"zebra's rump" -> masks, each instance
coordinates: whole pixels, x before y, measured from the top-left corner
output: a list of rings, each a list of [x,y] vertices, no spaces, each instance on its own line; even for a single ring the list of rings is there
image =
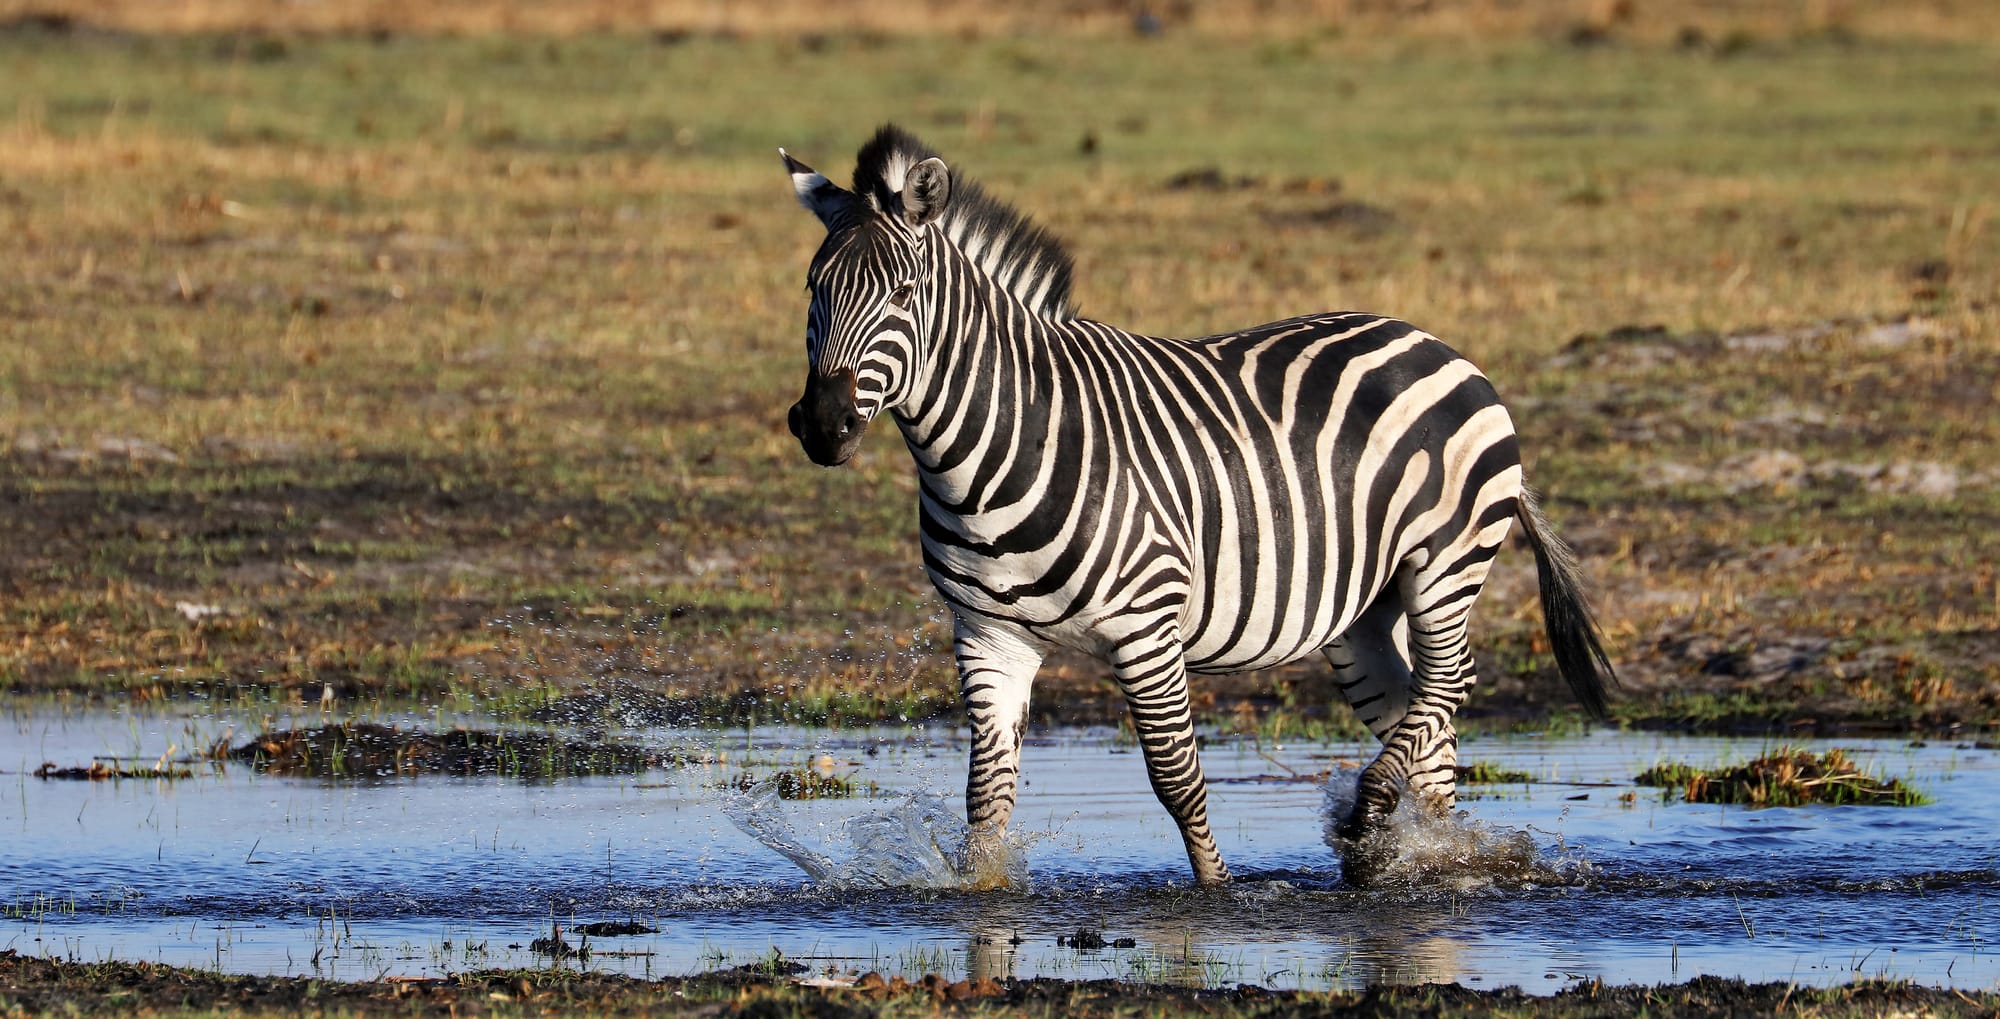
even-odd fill
[[[1341,633],[1386,587],[1418,583],[1417,568],[1469,533],[1511,516],[1520,485],[1519,454],[1512,423],[1487,380],[1471,363],[1433,337],[1395,319],[1347,314],[1296,319],[1190,344],[1214,360],[1213,391],[1228,395],[1237,442],[1215,444],[1220,462],[1183,459],[1175,469],[1189,473],[1188,558],[1195,571],[1183,635],[1191,668],[1232,672],[1278,664],[1315,652]],[[1189,415],[1189,426],[1214,431],[1225,420]]]

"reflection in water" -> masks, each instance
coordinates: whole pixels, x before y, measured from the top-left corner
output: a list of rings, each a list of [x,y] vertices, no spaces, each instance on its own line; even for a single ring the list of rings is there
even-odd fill
[[[1397,984],[1454,983],[1460,981],[1460,943],[1447,936],[1400,937],[1391,935],[1377,935],[1361,939],[1351,954],[1342,961],[1352,967],[1346,976],[1349,981],[1362,984]]]
[[[974,896],[961,927],[965,933],[966,974],[969,979],[991,978],[997,980],[1009,980],[1018,976],[1017,967],[1021,945],[1025,943],[1014,910],[993,908],[1000,902],[997,895]]]

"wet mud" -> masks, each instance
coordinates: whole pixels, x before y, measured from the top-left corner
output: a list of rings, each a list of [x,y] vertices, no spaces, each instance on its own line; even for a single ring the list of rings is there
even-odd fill
[[[845,986],[828,986],[747,966],[687,977],[650,980],[564,968],[476,971],[443,978],[330,981],[299,977],[248,977],[149,963],[79,963],[31,957],[0,950],[0,1006],[15,1014],[150,1015],[215,1010],[247,1015],[297,1013],[455,1017],[534,1014],[868,1017],[929,1011],[971,1015],[1059,1016],[1174,1015],[1285,1017],[1310,1015],[1397,1016],[1596,1016],[1652,1013],[1688,1016],[1990,1016],[2000,1009],[2000,994],[1940,990],[1893,982],[1862,982],[1830,990],[1712,978],[1658,986],[1608,986],[1590,981],[1541,998],[1512,987],[1483,991],[1449,984],[1324,993],[1272,990],[1251,984],[1211,991],[1105,980],[948,980],[933,973],[916,982],[869,973]]]

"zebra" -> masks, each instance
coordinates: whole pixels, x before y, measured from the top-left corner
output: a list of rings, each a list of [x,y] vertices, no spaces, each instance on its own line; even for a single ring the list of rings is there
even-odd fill
[[[1536,559],[1545,623],[1559,670],[1585,709],[1602,718],[1612,669],[1581,587],[1577,562],[1526,488],[1511,418],[1482,372],[1437,339],[1397,319],[1352,312],[1313,314],[1196,340],[1141,336],[1077,315],[1071,303],[1073,260],[1052,235],[951,167],[913,135],[890,123],[860,149],[850,190],[780,150],[798,199],[827,229],[807,272],[807,382],[787,421],[811,462],[833,467],[851,460],[874,419],[889,414],[915,460],[923,566],[952,615],[954,654],[971,735],[961,866],[969,877],[994,874],[1014,804],[1032,683],[1047,652],[1076,648],[1107,662],[1125,699],[1154,793],[1178,825],[1196,882],[1219,885],[1231,876],[1210,830],[1188,674],[1256,671],[1323,652],[1345,698],[1381,744],[1337,830],[1349,879],[1359,882],[1404,789],[1440,814],[1454,809],[1457,736],[1452,721],[1475,678],[1467,620],[1496,553],[1517,520]]]

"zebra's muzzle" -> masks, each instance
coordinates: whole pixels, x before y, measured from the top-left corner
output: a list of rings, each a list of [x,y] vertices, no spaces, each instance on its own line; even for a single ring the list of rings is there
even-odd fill
[[[788,426],[812,461],[821,466],[838,466],[853,457],[866,430],[867,422],[859,413],[854,400],[856,377],[852,369],[842,369],[830,375],[809,374],[804,395],[788,412]]]

